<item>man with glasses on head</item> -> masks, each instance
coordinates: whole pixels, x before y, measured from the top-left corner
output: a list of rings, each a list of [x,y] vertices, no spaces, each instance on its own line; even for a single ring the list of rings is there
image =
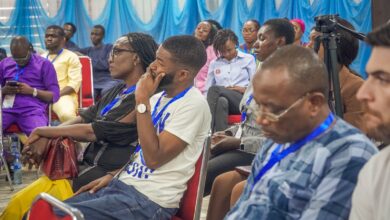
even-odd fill
[[[255,157],[252,169],[243,193],[236,204],[224,219],[347,219],[351,208],[351,199],[359,171],[370,157],[377,151],[372,143],[361,132],[333,114],[330,110],[328,104],[328,78],[325,65],[313,51],[296,45],[281,47],[262,64],[262,68],[257,72],[253,80],[254,92],[254,99],[259,106],[252,110],[257,116],[257,123],[261,125],[263,133],[268,139]]]
[[[77,55],[74,53],[64,48],[65,40],[65,34],[63,29],[60,26],[52,25],[47,28],[45,34],[45,44],[48,52],[43,54],[42,56],[49,60],[54,65],[57,75],[58,83],[60,87],[60,99],[53,106],[53,110],[57,115],[62,123],[76,117],[76,114],[78,106],[78,94],[81,84],[82,77],[81,72],[81,64]]]
[[[52,64],[47,60],[33,53],[29,42],[25,37],[17,36],[12,39],[10,46],[12,57],[9,57],[0,62],[0,80],[2,88],[3,100],[2,104],[3,118],[3,130],[7,129],[11,124],[16,123],[23,132],[28,135],[37,127],[48,125],[48,118],[47,107],[48,103],[53,103],[57,101],[59,97],[59,87],[55,70]]]

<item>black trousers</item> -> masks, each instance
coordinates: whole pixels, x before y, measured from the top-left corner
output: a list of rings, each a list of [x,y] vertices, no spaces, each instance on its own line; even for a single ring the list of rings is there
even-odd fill
[[[238,150],[231,150],[215,156],[210,159],[208,163],[207,170],[205,186],[204,195],[205,196],[209,195],[211,191],[213,182],[217,176],[223,173],[234,170],[235,166],[250,166],[254,158],[255,154],[246,153],[246,152]]]
[[[227,118],[229,114],[240,114],[239,104],[243,96],[240,92],[234,91],[226,88],[222,86],[213,86],[209,88],[207,95],[207,100],[210,107],[211,112],[212,116],[212,122],[211,127],[213,132],[220,131],[224,130],[228,128],[228,123]]]

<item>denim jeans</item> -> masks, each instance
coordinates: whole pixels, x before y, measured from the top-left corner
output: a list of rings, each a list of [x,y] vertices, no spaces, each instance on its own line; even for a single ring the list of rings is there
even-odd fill
[[[133,187],[122,182],[115,178],[107,187],[101,189],[97,192],[93,194],[86,192],[64,201],[69,205],[78,209],[82,212],[86,220],[91,219],[95,220],[100,219],[137,219],[135,220],[144,219],[169,219],[179,210],[175,208],[164,208],[155,203],[139,192]],[[56,213],[62,217],[66,214],[55,208]]]

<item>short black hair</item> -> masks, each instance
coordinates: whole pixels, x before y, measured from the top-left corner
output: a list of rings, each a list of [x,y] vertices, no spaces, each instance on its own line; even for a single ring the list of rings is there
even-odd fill
[[[63,25],[68,25],[72,27],[72,31],[74,35],[75,34],[77,30],[76,26],[72,23],[71,22],[67,22]]]
[[[238,45],[238,38],[237,36],[232,30],[228,29],[221,29],[223,30],[219,30],[216,35],[213,44],[214,50],[218,57],[220,53],[225,47],[225,45],[228,40],[231,40],[237,47]]]
[[[105,30],[104,26],[100,25],[94,25],[93,28],[100,29],[102,30],[103,34],[104,37],[105,35]]]
[[[158,44],[155,41],[152,36],[149,35],[144,33],[132,32],[133,33],[129,33],[126,35],[129,44],[132,48],[137,54],[140,59],[144,72],[147,68],[156,58],[156,52],[158,48]]]
[[[189,69],[192,73],[194,77],[203,66],[206,62],[207,56],[204,45],[201,41],[190,35],[177,35],[179,36],[174,36],[167,39],[163,42],[162,47],[168,51],[172,56],[175,62]]]
[[[376,28],[371,32],[367,35],[367,41],[370,45],[375,46],[379,46],[390,47],[390,24],[388,21],[387,23],[380,26]]]
[[[335,33],[338,34],[339,38],[337,42],[337,59],[338,63],[348,67],[354,60],[357,57],[359,49],[359,43],[358,39],[353,36],[348,32],[342,29],[336,29]],[[337,18],[338,23],[352,30],[355,30],[354,26],[349,22],[346,20],[341,18]]]
[[[290,21],[286,19],[269,19],[271,20],[267,20],[263,25],[264,26],[269,26],[271,30],[276,38],[283,37],[285,38],[286,44],[291,44],[294,42],[295,34],[294,28]]]
[[[204,20],[210,23],[211,25],[212,23],[213,28],[217,29],[217,31],[223,29],[223,28],[220,23],[215,20],[211,19],[206,19],[208,20]]]
[[[47,27],[46,30],[52,29],[57,30],[60,36],[65,37],[65,33],[63,28],[57,25],[51,25]]]
[[[278,49],[263,62],[258,74],[266,70],[281,68],[287,70],[290,80],[290,84],[294,90],[293,92],[299,93],[302,95],[308,92],[321,92],[328,100],[329,91],[328,76],[326,67],[324,63],[313,50],[296,45],[287,45]]]
[[[257,30],[259,30],[261,25],[260,25],[259,21],[258,21],[255,19],[250,19],[246,21],[245,22],[244,24],[248,22],[253,22],[255,25]]]

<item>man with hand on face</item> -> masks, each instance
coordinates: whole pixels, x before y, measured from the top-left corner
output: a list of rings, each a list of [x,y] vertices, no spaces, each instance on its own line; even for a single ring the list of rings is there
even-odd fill
[[[261,125],[263,133],[268,139],[258,152],[253,162],[252,169],[242,194],[238,201],[228,214],[225,219],[265,219],[269,220],[288,219],[347,219],[350,213],[352,193],[356,184],[359,171],[370,157],[377,152],[375,146],[357,129],[337,117],[330,111],[327,100],[328,90],[328,77],[325,65],[312,50],[295,45],[288,45],[277,50],[263,63],[261,68],[256,74],[253,81],[254,91],[254,99],[258,105],[252,110],[257,116],[257,123]]]
[[[56,73],[52,64],[47,60],[32,52],[29,41],[25,37],[17,36],[12,39],[10,46],[12,57],[6,58],[0,63],[0,80],[2,88],[3,100],[2,104],[3,118],[3,130],[7,129],[11,124],[16,123],[24,133],[28,135],[37,127],[46,126],[48,123],[48,118],[47,107],[48,103],[53,103],[57,101],[59,97],[59,88]]]
[[[96,100],[101,97],[111,88],[119,82],[114,80],[113,80],[110,74],[108,61],[110,52],[112,49],[112,44],[104,44],[103,39],[105,35],[105,28],[101,25],[95,25],[92,30],[90,36],[93,46],[85,48],[79,50],[79,52],[86,55],[90,57],[92,61],[93,73],[94,99]]]
[[[202,152],[202,147],[210,128],[211,116],[207,102],[198,89],[193,86],[194,78],[206,61],[206,53],[202,42],[191,36],[174,36],[166,40],[157,50],[156,59],[150,66],[149,71],[142,76],[137,85],[135,96],[137,111],[136,115],[139,144],[128,165],[121,171],[111,173],[81,188],[79,192],[86,191],[64,202],[78,209],[84,214],[85,219],[170,219],[178,210],[181,198],[187,187],[187,181],[194,175],[195,164]],[[164,90],[150,98],[158,88]],[[117,172],[119,177],[112,178]]]
[[[387,23],[367,35],[367,41],[373,47],[371,55],[366,67],[368,78],[360,88],[357,94],[357,98],[364,103],[368,110],[365,112],[364,121],[370,136],[387,144],[390,144],[390,65],[389,61],[390,51],[390,23]],[[389,218],[390,214],[390,197],[388,188],[390,181],[389,169],[390,167],[390,149],[387,145],[380,153],[376,155],[367,163],[359,174],[358,183],[355,189],[352,200],[352,208],[350,220],[385,220]]]
[[[65,38],[65,34],[63,29],[56,25],[52,25],[47,27],[45,35],[45,44],[48,52],[41,54],[53,64],[57,74],[58,83],[60,88],[60,99],[53,106],[53,110],[62,122],[75,118],[78,106],[78,96],[77,94],[80,88],[82,79],[81,72],[81,64],[77,55],[74,53],[64,48]]]

